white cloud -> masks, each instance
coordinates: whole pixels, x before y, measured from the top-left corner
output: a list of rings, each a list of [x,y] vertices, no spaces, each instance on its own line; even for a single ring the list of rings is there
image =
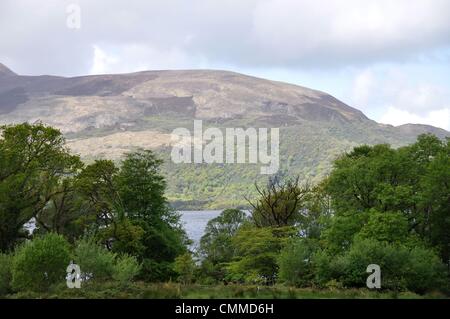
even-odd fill
[[[424,83],[417,85],[418,86],[399,88],[398,90],[397,97],[395,101],[395,105],[402,110],[407,110],[415,112],[419,114],[425,114],[432,110],[439,110],[450,104],[450,93],[445,87]]]
[[[73,0],[43,0],[38,2],[31,0],[1,0],[0,8],[0,51],[30,73],[85,74],[90,68],[91,60],[86,61],[86,56],[93,57],[92,46],[102,43],[101,47],[148,46],[165,57],[158,60],[158,68],[169,68],[173,65],[186,64],[191,68],[195,68],[206,59],[210,65],[227,64],[242,68],[261,67],[308,67],[321,68],[361,64],[383,61],[402,61],[416,58],[425,54],[432,56],[437,49],[450,46],[450,2],[446,0],[251,0],[208,1],[200,0],[141,1],[101,0],[96,1],[80,0],[82,28],[78,31],[66,28],[66,7]],[[148,56],[142,63],[153,65],[152,56]]]
[[[354,105],[360,107],[366,107],[373,95],[374,91],[376,88],[376,80],[373,72],[369,69],[364,70],[356,76],[353,84],[352,93],[352,100]]]
[[[119,73],[135,72],[139,71],[152,70],[164,68],[171,69],[178,69],[189,68],[192,57],[188,57],[184,52],[176,47],[164,50],[158,50],[147,45],[137,44],[127,44],[123,45],[107,46],[94,45],[93,50],[94,54],[90,74]],[[199,57],[196,62],[201,65],[201,58]]]
[[[450,37],[450,2],[440,0],[433,1],[413,0],[343,0],[327,1],[305,0],[271,0],[258,4],[254,16],[254,32],[257,45],[264,49],[268,57],[274,57],[282,63],[294,64],[335,65],[362,63],[382,60],[403,59],[414,56],[424,50],[427,51],[436,46],[448,45]]]
[[[398,125],[410,123],[422,123],[437,126],[446,129],[450,129],[449,117],[450,101],[450,88],[418,71],[413,67],[397,65],[382,66],[376,66],[357,71],[354,75],[347,101],[352,105],[368,113],[377,121],[394,125]],[[441,75],[434,73],[437,78]]]
[[[101,74],[110,73],[111,71],[114,67],[119,61],[118,57],[109,55],[100,48],[99,46],[95,45],[93,48],[94,52],[93,63],[92,67],[90,71],[90,74]]]
[[[440,110],[430,111],[426,115],[422,116],[403,110],[398,109],[394,107],[389,107],[386,113],[378,120],[382,123],[389,124],[396,126],[404,124],[426,124],[442,128],[450,131],[450,108],[445,108]]]
[[[428,65],[441,62],[449,70],[450,54],[450,0],[229,0],[225,1],[183,0],[126,1],[118,0],[40,0],[0,0],[0,52],[4,62],[15,71],[22,74],[84,75],[82,74],[131,72],[147,69],[227,68],[235,70],[255,70],[260,74],[276,69],[286,71],[291,78],[313,71],[324,75],[313,82],[320,89],[333,92],[333,86],[339,90],[345,86],[350,104],[370,114],[376,121],[382,119],[393,123],[402,118],[436,123],[442,127],[448,122],[445,116],[450,102],[450,85],[447,77],[422,79],[421,73],[411,75],[402,71],[401,65],[410,63]],[[81,8],[81,30],[73,30],[66,27],[66,5],[77,2]],[[392,70],[377,70],[379,64],[392,64]],[[363,71],[355,75],[355,68]]]

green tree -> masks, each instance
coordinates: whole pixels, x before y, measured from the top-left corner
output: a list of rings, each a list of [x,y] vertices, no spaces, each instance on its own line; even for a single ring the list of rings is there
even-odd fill
[[[408,220],[404,215],[398,212],[379,212],[375,210],[370,210],[368,220],[362,228],[358,235],[362,238],[373,239],[390,243],[407,243],[409,235]]]
[[[236,209],[225,209],[219,216],[208,221],[204,234],[200,241],[200,250],[203,256],[213,263],[215,264],[230,261],[234,254],[233,248],[231,240],[241,225],[249,219],[243,211]]]
[[[283,248],[278,257],[277,261],[279,268],[279,280],[290,285],[301,287],[309,286],[313,283],[314,275],[314,269],[312,259],[312,257],[318,248],[318,244],[316,240],[312,240],[303,238],[296,238],[289,241],[287,245]]]
[[[291,226],[299,222],[302,217],[302,213],[305,209],[309,193],[309,187],[307,186],[302,187],[299,183],[299,177],[293,180],[275,181],[270,181],[266,188],[261,189],[256,183],[255,186],[259,196],[259,197],[255,203],[249,201],[249,203],[253,208],[251,212],[253,221],[257,227],[265,227],[269,226],[274,227],[280,227]]]
[[[127,154],[117,177],[118,192],[123,206],[126,218],[134,225],[142,228],[142,254],[138,256],[143,263],[143,273],[148,275],[147,279],[154,280],[160,280],[167,279],[171,274],[171,265],[177,256],[185,252],[187,239],[180,223],[179,214],[171,209],[165,197],[166,182],[160,172],[161,161],[150,151],[143,150],[133,153]],[[160,278],[154,278],[154,273],[159,273]]]
[[[38,227],[45,227],[43,221],[46,209],[56,201],[66,190],[64,183],[65,179],[74,175],[82,166],[79,156],[70,155],[65,146],[65,141],[60,131],[39,123],[33,125],[25,123],[16,126],[1,126],[0,151],[0,251],[10,251],[19,240],[29,237],[23,226],[34,217]]]
[[[0,253],[0,296],[4,295],[10,292],[11,290],[12,270],[11,272],[12,264],[12,257],[11,255],[3,254]]]
[[[60,235],[50,233],[40,237],[36,238],[31,241],[24,244],[18,248],[14,255],[12,269],[12,285],[15,290],[24,291],[45,291],[53,284],[65,281],[66,269],[70,261],[70,247],[68,242]]]
[[[200,249],[199,251],[202,258],[202,267],[201,277],[209,277],[215,280],[222,280],[225,274],[225,268],[228,262],[232,261],[235,254],[235,248],[232,243],[232,239],[240,227],[246,222],[248,222],[248,218],[243,211],[236,209],[225,209],[219,216],[208,221],[204,234],[200,241]]]
[[[174,264],[174,270],[178,275],[178,279],[181,283],[185,284],[189,284],[193,281],[196,268],[196,265],[190,253],[184,253],[176,258]]]
[[[104,160],[98,161],[88,166],[77,176],[76,187],[82,199],[79,206],[82,213],[75,223],[81,231],[93,233],[98,238],[113,252],[135,256],[142,264],[142,277],[149,280],[163,280],[169,278],[172,274],[172,264],[177,256],[186,251],[186,239],[185,234],[181,227],[178,214],[171,209],[165,197],[166,182],[160,172],[161,162],[152,151],[141,150],[126,155],[119,168],[113,162]]]
[[[375,236],[374,224],[380,229],[378,237],[385,236],[387,240],[401,240],[397,236],[405,236],[405,225],[407,234],[417,234],[420,238],[438,249],[443,261],[449,262],[450,232],[450,193],[449,188],[450,154],[449,139],[445,142],[432,135],[419,135],[417,142],[409,146],[393,149],[388,145],[360,146],[335,161],[334,168],[329,177],[324,183],[327,194],[331,197],[334,216],[329,229],[323,233],[322,238],[337,249],[348,249],[355,235],[362,231],[364,236],[371,234]]]
[[[248,225],[244,227],[241,227],[232,240],[236,250],[236,256],[232,262],[227,265],[227,279],[233,281],[253,283],[269,283],[273,284],[276,280],[278,272],[278,268],[277,259],[280,252],[283,249],[290,238],[296,235],[296,230],[292,227],[267,227],[259,228],[252,225]]]
[[[425,213],[422,222],[423,225],[422,230],[423,236],[431,243],[438,248],[443,260],[447,262],[450,271],[450,138],[448,138],[445,145],[433,156],[422,179],[420,180],[422,190],[421,197],[422,200],[420,204]]]
[[[84,237],[76,242],[74,252],[74,262],[79,265],[83,277],[102,281],[112,278],[116,256],[117,255],[107,250],[102,244],[91,237]]]
[[[136,257],[124,254],[117,257],[114,267],[113,276],[112,274],[113,279],[123,284],[127,283],[134,279],[139,273],[141,269],[141,266],[138,261]]]
[[[381,285],[382,289],[402,290],[410,290],[415,292],[422,293],[436,289],[444,289],[446,284],[445,268],[436,253],[432,250],[422,246],[408,247],[401,244],[393,244],[372,239],[361,239],[357,238],[347,252],[341,255],[330,255],[323,251],[317,252],[312,258],[315,271],[317,284],[324,285],[333,280],[341,284],[345,287],[365,287],[368,274],[366,271],[368,264],[376,264],[380,266],[381,272]]]

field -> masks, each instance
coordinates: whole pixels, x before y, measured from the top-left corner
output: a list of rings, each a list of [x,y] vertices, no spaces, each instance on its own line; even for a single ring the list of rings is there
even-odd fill
[[[116,298],[125,299],[237,299],[356,299],[434,299],[447,298],[442,293],[431,293],[424,295],[419,295],[411,292],[377,291],[370,291],[366,289],[335,289],[295,288],[278,285],[261,287],[246,285],[218,285],[214,286],[194,285],[183,285],[175,283],[149,283],[139,282],[122,285],[111,282],[85,284],[81,289],[69,289],[63,284],[56,286],[44,293],[32,292],[20,293],[4,296],[5,298],[54,299],[112,299]]]

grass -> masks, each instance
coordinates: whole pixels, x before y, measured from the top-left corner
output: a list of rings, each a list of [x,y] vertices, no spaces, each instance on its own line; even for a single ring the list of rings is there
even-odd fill
[[[63,284],[54,287],[47,292],[23,292],[7,295],[6,298],[18,299],[22,298],[33,299],[117,299],[230,299],[331,299],[408,299],[431,298],[447,298],[439,293],[431,293],[423,296],[410,292],[378,291],[371,291],[367,289],[331,289],[297,288],[282,286],[263,287],[238,285],[218,285],[214,286],[196,285],[182,285],[175,283],[151,283],[139,282],[123,284],[108,282],[102,283],[87,283],[83,285],[81,289],[69,289]]]

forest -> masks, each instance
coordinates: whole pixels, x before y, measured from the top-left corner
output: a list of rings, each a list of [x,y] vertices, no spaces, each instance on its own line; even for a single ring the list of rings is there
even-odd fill
[[[359,146],[337,158],[330,173],[321,182],[312,184],[298,176],[271,177],[265,184],[255,183],[256,197],[247,199],[250,214],[234,207],[227,208],[216,218],[209,221],[197,251],[190,250],[190,242],[182,226],[179,213],[172,208],[166,196],[167,182],[161,170],[162,161],[154,151],[140,150],[126,154],[120,163],[102,159],[86,164],[66,147],[65,138],[59,130],[40,123],[24,124],[1,126],[0,149],[0,298],[142,298],[229,297],[248,298],[370,297],[427,296],[448,297],[450,292],[450,139],[442,140],[431,134],[420,135],[414,144],[394,149],[386,144]],[[79,265],[82,273],[82,289],[69,289],[66,285],[66,268],[72,262]],[[368,264],[380,265],[382,282],[379,291],[368,291],[366,284]],[[31,222],[35,230],[29,232]]]

